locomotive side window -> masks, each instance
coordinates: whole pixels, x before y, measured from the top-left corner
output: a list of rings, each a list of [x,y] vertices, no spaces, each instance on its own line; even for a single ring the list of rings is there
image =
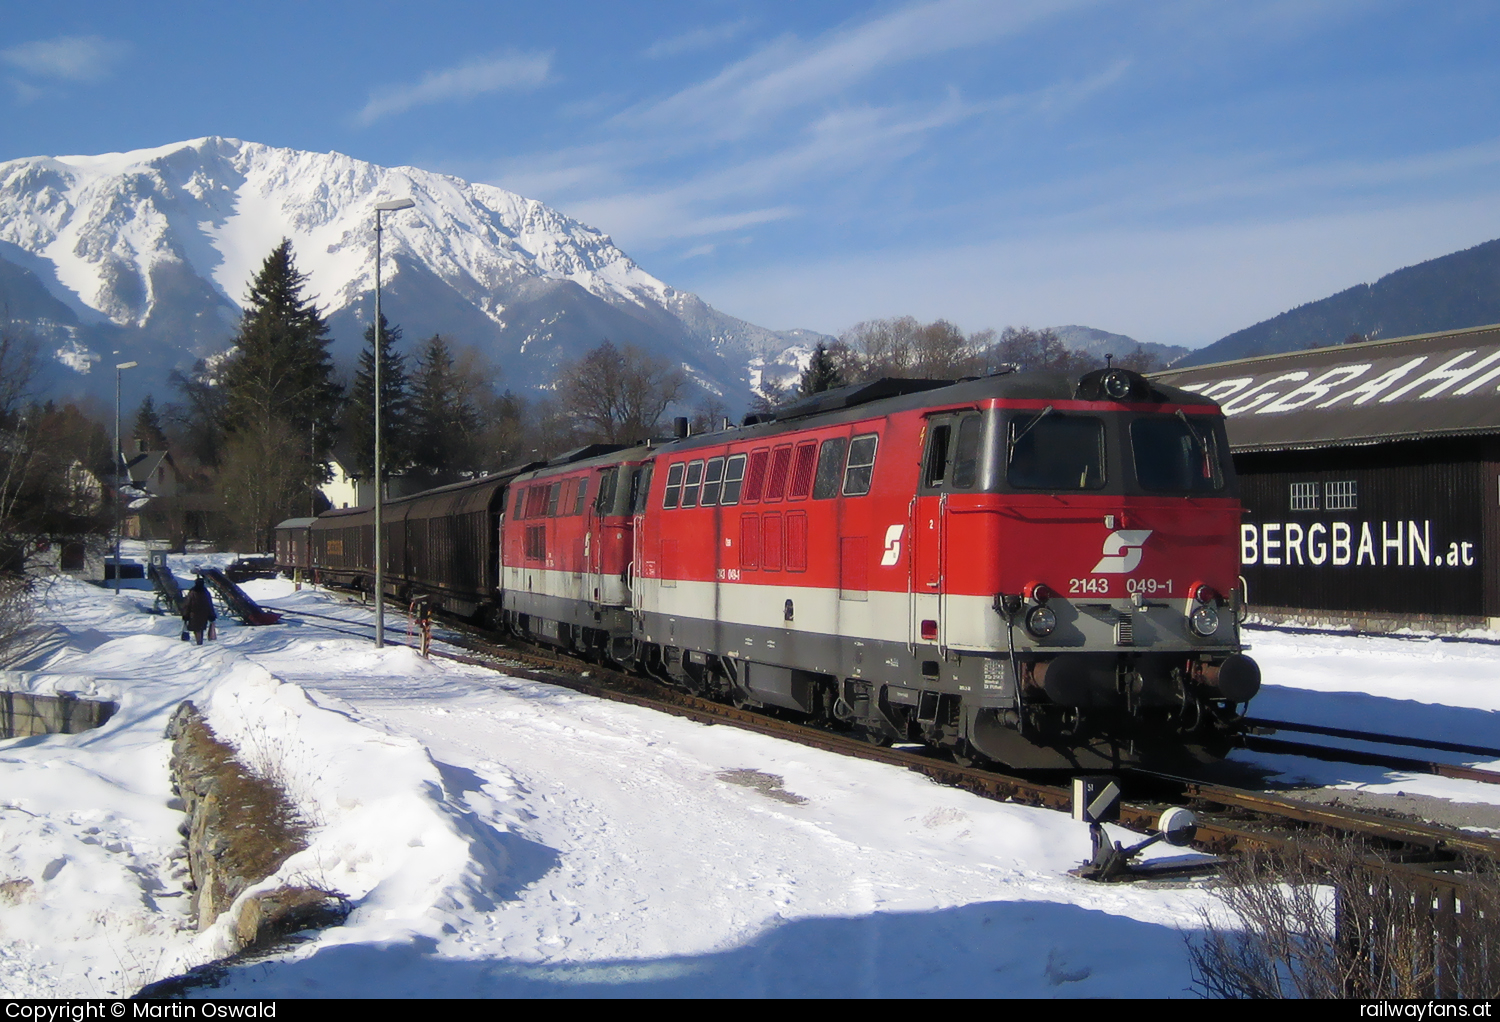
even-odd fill
[[[577,515],[584,514],[588,485],[588,477],[578,480],[577,487],[576,501],[572,514]]]
[[[676,463],[670,466],[666,483],[663,501],[663,509],[671,509],[678,507],[680,499],[680,493],[685,467],[684,463]]]
[[[855,437],[850,444],[847,467],[844,475],[843,496],[861,496],[867,494],[871,488],[873,468],[877,446],[878,436],[873,434]]]
[[[618,470],[612,468],[602,473],[595,503],[595,511],[599,514],[604,515],[612,513],[616,494]]]
[[[720,503],[726,506],[737,504],[740,499],[741,489],[745,474],[747,457],[743,454],[730,457],[726,463],[723,487],[721,492]]]
[[[633,515],[643,513],[646,509],[646,505],[649,495],[652,473],[651,466],[634,469],[631,478],[631,487],[629,513]]]
[[[1050,407],[1042,412],[1018,416],[1009,422],[1009,450],[1007,480],[1010,486],[1021,489],[1067,490],[1095,489],[1104,486],[1104,424],[1100,418],[1053,413]]]
[[[752,452],[749,457],[742,499],[743,503],[755,503],[760,500],[765,479],[769,453],[766,449],[760,449]]]
[[[942,486],[945,480],[948,452],[952,431],[951,424],[944,423],[932,427],[930,435],[923,479],[925,487],[932,488]]]
[[[979,415],[967,415],[960,420],[953,461],[952,476],[949,483],[951,489],[972,489],[977,478],[981,437],[982,421]]]
[[[1208,423],[1196,425],[1184,415],[1143,417],[1132,422],[1130,427],[1131,447],[1138,482],[1145,490],[1180,493],[1213,492],[1223,488],[1224,482],[1212,428]]]
[[[725,459],[721,458],[709,459],[705,467],[701,502],[702,506],[712,506],[718,504],[721,493]]]
[[[849,441],[841,436],[823,441],[819,453],[816,476],[813,492],[814,499],[829,499],[838,494],[840,480],[843,472],[846,451]]]
[[[527,490],[523,487],[516,489],[514,505],[512,513],[512,517],[518,520],[524,518],[524,504]]]
[[[546,512],[547,516],[554,517],[557,515],[561,489],[563,484],[560,481],[551,485],[548,495],[548,502]]]
[[[546,512],[546,508],[550,487],[543,485],[534,485],[528,488],[528,493],[525,517],[529,518],[542,517]]]
[[[697,506],[703,474],[704,463],[698,459],[688,464],[686,476],[682,491],[681,507],[685,509]]]
[[[777,446],[773,451],[767,483],[762,499],[768,502],[781,500],[785,489],[791,459],[792,449],[791,445]]]

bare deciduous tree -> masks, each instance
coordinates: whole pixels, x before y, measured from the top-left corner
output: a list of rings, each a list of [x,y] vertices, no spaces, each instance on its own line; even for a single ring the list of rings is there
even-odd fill
[[[862,321],[843,333],[838,344],[828,350],[844,378],[853,382],[864,382],[885,377],[910,377],[930,379],[957,379],[977,374],[983,370],[983,350],[993,338],[993,331],[985,331],[969,336],[949,321],[939,319],[924,325],[911,316]]]
[[[281,420],[270,417],[260,430],[231,433],[225,443],[223,462],[218,477],[218,487],[223,513],[235,532],[235,538],[260,550],[271,550],[271,532],[277,522],[299,507],[306,506],[306,439],[297,435]]]
[[[611,341],[605,341],[577,362],[565,367],[559,375],[557,387],[558,401],[576,416],[579,433],[586,439],[609,443],[629,443],[655,435],[664,412],[681,394],[686,384],[685,376],[678,367],[636,346],[627,344],[618,348]]]

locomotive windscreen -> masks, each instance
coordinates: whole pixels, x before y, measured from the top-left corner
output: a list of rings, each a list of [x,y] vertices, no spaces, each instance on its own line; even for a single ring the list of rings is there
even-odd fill
[[[1194,424],[1185,415],[1171,416],[1150,416],[1137,419],[1130,424],[1131,449],[1138,483],[1146,491],[1173,493],[1211,493],[1224,489],[1224,478],[1214,433],[1209,423]]]
[[[1010,487],[1021,489],[1070,490],[1098,489],[1105,484],[1104,422],[1098,417],[1056,413],[1049,408],[1040,413],[1011,419],[1009,426],[1009,455],[1006,479]]]

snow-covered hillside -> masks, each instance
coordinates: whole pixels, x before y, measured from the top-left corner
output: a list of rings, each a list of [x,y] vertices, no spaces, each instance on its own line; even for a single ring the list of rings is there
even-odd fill
[[[748,383],[748,363],[803,341],[796,333],[778,334],[725,315],[646,272],[601,232],[542,204],[500,188],[409,167],[385,168],[336,153],[311,153],[214,136],[155,148],[95,156],[35,157],[0,163],[0,288],[12,314],[59,344],[128,352],[158,369],[174,368],[225,347],[250,278],[283,237],[291,238],[299,265],[335,329],[337,349],[348,355],[369,317],[374,280],[374,204],[411,195],[417,208],[386,216],[384,283],[387,315],[414,338],[440,331],[486,350],[513,373],[509,385],[532,385],[550,379],[555,366],[605,339],[649,345],[713,389],[738,398]],[[73,366],[89,362],[69,347]]]

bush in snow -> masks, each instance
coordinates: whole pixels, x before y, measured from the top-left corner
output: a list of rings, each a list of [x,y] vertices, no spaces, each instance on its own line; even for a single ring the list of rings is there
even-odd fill
[[[1368,851],[1358,842],[1323,840],[1290,856],[1255,851],[1228,863],[1218,896],[1235,924],[1224,926],[1223,915],[1203,910],[1203,932],[1188,939],[1195,985],[1205,996],[1235,998],[1493,998],[1500,994],[1500,875],[1493,864],[1473,864],[1462,896],[1451,900],[1439,886],[1424,884],[1414,871],[1409,879],[1375,867]]]

